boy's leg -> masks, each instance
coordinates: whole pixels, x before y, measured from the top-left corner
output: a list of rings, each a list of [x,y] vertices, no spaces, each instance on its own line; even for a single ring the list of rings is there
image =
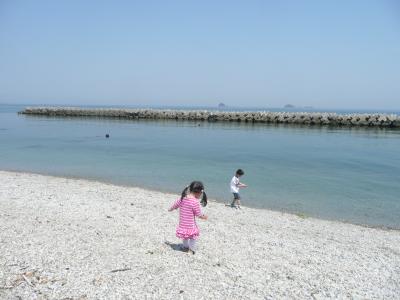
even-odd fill
[[[232,207],[240,208],[240,194],[238,193],[233,193],[234,197],[234,199],[232,203]],[[235,206],[235,203],[237,203],[237,206]]]
[[[231,207],[235,207],[235,204],[237,200],[237,198],[234,192],[233,194],[233,200],[231,204]]]

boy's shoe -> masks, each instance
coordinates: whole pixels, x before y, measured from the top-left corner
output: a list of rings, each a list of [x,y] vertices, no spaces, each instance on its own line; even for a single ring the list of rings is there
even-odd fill
[[[241,206],[239,205],[235,208],[240,209],[241,209]]]

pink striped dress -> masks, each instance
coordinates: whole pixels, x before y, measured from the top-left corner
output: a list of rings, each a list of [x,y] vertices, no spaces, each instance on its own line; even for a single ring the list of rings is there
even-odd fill
[[[170,209],[175,209],[179,208],[179,224],[176,230],[176,237],[183,239],[197,239],[199,235],[199,229],[196,223],[195,218],[201,216],[202,214],[199,201],[195,198],[186,198],[179,199],[174,203]]]

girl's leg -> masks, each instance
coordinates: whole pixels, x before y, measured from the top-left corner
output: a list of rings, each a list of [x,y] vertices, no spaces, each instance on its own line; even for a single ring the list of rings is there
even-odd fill
[[[189,239],[188,241],[189,249],[194,253],[196,249],[195,250],[196,246],[196,240],[194,239]]]
[[[185,248],[189,248],[189,240],[187,239],[183,239],[183,247]]]

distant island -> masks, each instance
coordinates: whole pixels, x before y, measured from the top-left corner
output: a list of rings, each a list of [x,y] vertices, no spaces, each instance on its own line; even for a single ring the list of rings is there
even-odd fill
[[[312,106],[296,107],[295,105],[289,104],[287,104],[283,107],[286,109],[292,109],[294,108],[301,109],[301,108],[309,110],[314,109]]]
[[[295,108],[295,106],[291,104],[287,104],[283,107],[286,108]]]
[[[221,108],[225,108],[227,106],[225,104],[221,102],[221,103],[218,104],[218,108],[221,109]]]

